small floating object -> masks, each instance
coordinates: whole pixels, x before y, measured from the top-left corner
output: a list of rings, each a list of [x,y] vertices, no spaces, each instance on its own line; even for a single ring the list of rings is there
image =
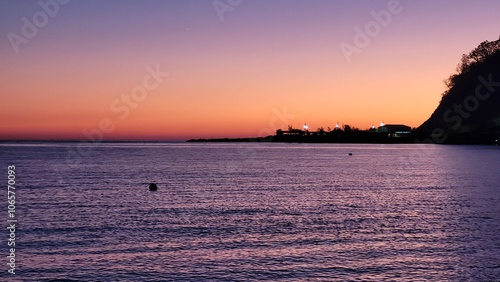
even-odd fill
[[[149,190],[152,191],[156,191],[158,187],[157,187],[156,183],[150,183],[149,186]]]
[[[349,153],[349,156],[352,156],[352,153]]]

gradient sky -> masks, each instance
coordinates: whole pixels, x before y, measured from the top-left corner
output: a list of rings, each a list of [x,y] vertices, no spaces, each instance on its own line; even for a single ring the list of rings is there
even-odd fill
[[[99,130],[105,139],[152,139],[173,140],[203,137],[246,137],[270,134],[280,127],[284,129],[289,124],[300,128],[306,121],[311,129],[333,127],[337,121],[364,129],[380,123],[402,123],[416,128],[427,119],[439,103],[444,87],[443,80],[453,73],[463,53],[467,53],[482,41],[499,39],[500,1],[420,1],[400,0],[401,13],[392,15],[389,23],[370,39],[370,43],[347,61],[340,47],[343,42],[354,46],[355,27],[363,29],[374,19],[371,11],[386,10],[391,1],[271,0],[243,0],[220,18],[211,0],[139,1],[72,0],[65,4],[25,43],[20,43],[16,54],[8,34],[22,36],[23,16],[32,22],[35,14],[43,24],[43,10],[38,1],[0,1],[0,139],[85,139],[84,131],[95,133]],[[148,67],[170,74],[147,92],[147,96],[130,107],[119,99],[142,86]],[[98,125],[104,120],[111,124],[111,129],[101,132]],[[284,109],[289,117],[282,119]],[[56,0],[40,0],[49,4]]]

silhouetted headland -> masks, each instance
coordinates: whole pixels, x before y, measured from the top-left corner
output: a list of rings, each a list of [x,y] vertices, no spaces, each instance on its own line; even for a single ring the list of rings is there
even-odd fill
[[[461,61],[457,67],[457,72],[444,81],[448,89],[442,94],[442,100],[430,118],[414,131],[418,142],[449,144],[497,144],[500,137],[500,39],[495,41],[484,41],[468,54],[464,54]]]
[[[400,124],[389,124],[367,130],[362,130],[346,125],[342,128],[337,126],[334,130],[319,128],[315,131],[297,129],[290,126],[287,131],[278,129],[275,135],[256,138],[192,139],[188,142],[269,142],[312,143],[426,143],[449,144],[493,144],[498,145],[500,138],[500,38],[495,41],[485,41],[469,53],[462,56],[462,60],[457,67],[457,72],[444,81],[448,89],[442,95],[441,102],[429,119],[416,129]]]

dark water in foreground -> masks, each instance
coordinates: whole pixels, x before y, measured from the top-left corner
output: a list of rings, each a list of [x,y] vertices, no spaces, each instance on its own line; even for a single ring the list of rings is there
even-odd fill
[[[67,151],[77,149],[74,143],[0,145],[2,182],[7,183],[7,165],[15,164],[17,175],[16,211],[19,220],[16,236],[16,275],[7,274],[8,234],[4,226],[1,234],[2,270],[0,277],[30,281],[42,281],[50,279],[68,279],[88,281],[137,281],[266,280],[270,281],[351,280],[379,281],[386,280],[443,280],[500,281],[500,147],[417,145],[224,144],[112,143],[102,144],[97,148],[79,148],[87,152],[79,165],[74,165],[76,158],[67,163]],[[7,227],[6,189],[2,188],[3,208],[1,219]],[[149,192],[146,185],[155,180],[160,188],[157,192]]]

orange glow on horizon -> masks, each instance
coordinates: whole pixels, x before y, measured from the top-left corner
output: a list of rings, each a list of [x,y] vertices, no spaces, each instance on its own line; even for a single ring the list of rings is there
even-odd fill
[[[499,36],[487,26],[498,26],[496,3],[484,8],[469,4],[456,11],[475,18],[466,23],[458,16],[449,14],[446,5],[435,4],[431,14],[426,3],[403,2],[403,13],[394,16],[393,21],[347,62],[339,46],[343,42],[353,43],[354,28],[373,20],[370,11],[384,8],[388,3],[374,1],[368,4],[354,1],[344,5],[295,2],[283,13],[278,2],[264,7],[258,3],[242,5],[222,23],[210,5],[196,8],[185,6],[188,1],[160,3],[157,7],[146,2],[143,12],[123,4],[117,14],[109,6],[82,1],[69,4],[28,42],[19,46],[19,53],[14,53],[8,39],[0,44],[2,67],[0,71],[0,140],[15,139],[86,139],[84,132],[98,128],[101,120],[109,120],[115,128],[102,136],[107,140],[130,139],[180,140],[194,138],[247,137],[266,136],[291,125],[299,129],[306,121],[311,129],[335,127],[336,122],[366,129],[383,121],[417,127],[430,116],[439,103],[444,86],[442,81],[453,73],[460,57],[481,42]],[[21,31],[22,23],[19,19],[31,13],[26,7],[11,3],[1,3],[12,13],[0,20],[2,34]],[[150,80],[146,95],[136,101],[130,95],[144,84],[148,69],[157,67],[170,74],[156,85]],[[104,10],[92,22],[86,21],[87,11]],[[469,33],[443,35],[449,30],[461,30],[466,27]],[[286,120],[276,114],[285,110],[288,114]],[[179,18],[178,10],[192,12]],[[449,20],[456,25],[451,29]]]

